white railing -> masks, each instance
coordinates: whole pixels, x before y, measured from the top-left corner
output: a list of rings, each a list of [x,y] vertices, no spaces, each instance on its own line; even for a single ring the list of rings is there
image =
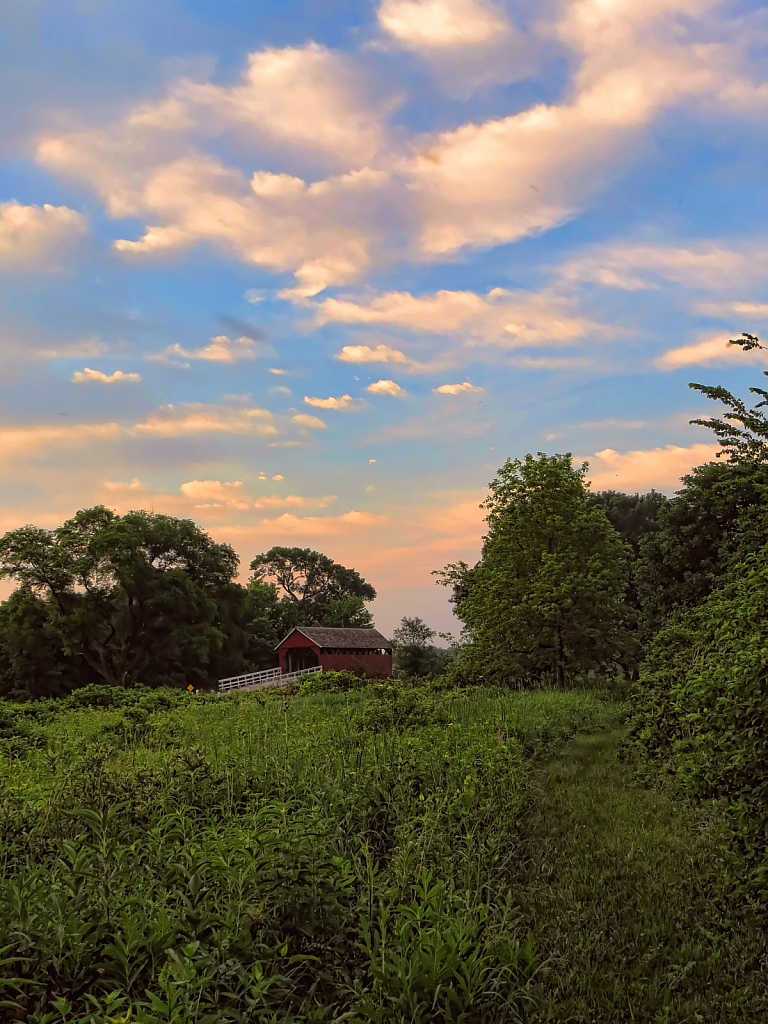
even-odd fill
[[[316,666],[302,670],[284,674],[280,667],[242,675],[219,680],[219,692],[223,693],[238,689],[253,689],[272,686],[281,686],[286,685],[302,676],[322,672],[322,666]]]

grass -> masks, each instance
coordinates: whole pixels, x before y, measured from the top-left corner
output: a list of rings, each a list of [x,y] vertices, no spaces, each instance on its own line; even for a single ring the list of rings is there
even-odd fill
[[[614,709],[589,694],[513,694],[484,690],[445,694],[383,685],[354,693],[188,700],[164,708],[146,697],[121,707],[46,712],[37,720],[6,713],[0,808],[0,959],[0,996],[9,1019],[50,1024],[279,1022],[519,1021],[525,1019],[527,990],[536,958],[514,911],[515,845],[531,757],[542,756],[579,730],[605,727]]]
[[[455,693],[382,684],[356,691],[234,696],[228,699],[155,694],[101,707],[0,708],[0,1019],[41,1024],[306,1024],[322,1021],[387,1024],[441,1021],[471,1024],[613,1024],[711,1024],[768,1020],[765,937],[734,914],[720,883],[718,809],[690,807],[662,789],[644,788],[617,755],[619,707],[591,693],[513,693],[479,688]]]
[[[530,778],[528,807],[521,824],[523,858],[519,878],[520,909],[535,938],[535,947],[543,965],[534,985],[535,1010],[531,1022],[583,1022],[589,1024],[633,1021],[651,1024],[733,1024],[768,1020],[768,948],[763,930],[736,918],[720,885],[718,815],[715,808],[690,807],[663,790],[642,788],[616,754],[622,732],[613,731],[574,739],[562,753]]]

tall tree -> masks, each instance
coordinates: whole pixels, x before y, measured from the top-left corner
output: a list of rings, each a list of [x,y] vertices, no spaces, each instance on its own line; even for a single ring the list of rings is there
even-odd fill
[[[392,632],[392,643],[395,666],[399,672],[411,676],[423,676],[443,671],[449,656],[448,652],[435,648],[432,642],[437,634],[419,617],[410,617],[404,616],[399,627]]]
[[[730,462],[768,462],[768,418],[762,410],[768,405],[768,391],[762,388],[750,387],[749,391],[763,399],[750,408],[723,386],[707,386],[691,382],[688,387],[698,391],[710,400],[721,402],[727,409],[722,418],[697,418],[690,423],[707,427],[715,432],[722,449],[717,455],[727,454]],[[741,347],[745,352],[765,348],[756,336],[744,332],[740,339],[729,340],[728,345]],[[768,370],[763,374],[768,377]]]
[[[627,584],[628,566],[627,550],[601,508],[588,504],[587,465],[575,469],[570,455],[539,456],[506,462],[491,485],[486,503],[488,530],[480,560],[472,570],[464,562],[449,566],[440,573],[442,583],[453,587],[456,613],[463,622],[469,644],[466,654],[478,676],[524,682],[548,678],[560,687],[577,672],[618,662],[631,642],[623,625],[622,601]]]
[[[0,541],[0,576],[15,579],[24,589],[44,602],[47,628],[55,634],[65,655],[86,665],[90,674],[111,685],[128,686],[141,682],[150,685],[207,685],[223,669],[239,670],[243,665],[242,588],[233,582],[239,562],[230,546],[215,543],[191,521],[137,510],[121,516],[102,506],[81,511],[53,532],[30,526],[7,533]]]
[[[253,588],[256,584],[274,586],[283,623],[288,629],[301,625],[318,625],[342,627],[366,627],[371,625],[372,617],[364,604],[375,599],[377,591],[354,570],[344,567],[322,553],[309,549],[275,547],[255,557],[250,566],[253,573],[249,586]],[[268,600],[263,594],[259,600]]]

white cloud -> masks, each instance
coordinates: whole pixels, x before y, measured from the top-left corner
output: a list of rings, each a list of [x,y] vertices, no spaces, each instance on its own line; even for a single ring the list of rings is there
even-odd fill
[[[109,384],[121,382],[140,382],[142,379],[140,374],[136,373],[128,373],[118,370],[109,375],[102,372],[85,367],[82,371],[77,371],[73,374],[71,381],[77,383],[93,381]]]
[[[377,12],[379,25],[404,47],[419,50],[430,50],[487,44],[509,29],[508,23],[500,10],[477,0],[383,0]]]
[[[626,243],[616,243],[599,246],[565,263],[558,271],[563,281],[596,283],[603,286],[629,291],[658,288],[657,280],[668,281],[688,287],[719,291],[724,288],[730,288],[761,277],[760,270],[768,253],[751,245],[742,245],[738,249],[710,241],[704,240],[685,245]]]
[[[217,480],[193,480],[180,484],[180,490],[184,496],[195,502],[213,501],[222,503],[237,509],[246,509],[250,507],[249,502],[245,498],[243,489],[244,485],[242,481],[226,482],[221,482]]]
[[[358,411],[361,407],[361,401],[352,398],[349,394],[345,394],[339,397],[330,397],[323,399],[314,397],[304,396],[304,402],[309,405],[320,408],[335,410]]]
[[[755,362],[768,362],[768,354],[763,350],[756,349],[746,353],[736,345],[729,345],[732,335],[717,335],[690,345],[669,350],[654,360],[654,365],[661,369],[670,370],[691,365],[703,365],[713,362],[741,362],[748,360]]]
[[[344,534],[349,527],[370,527],[384,525],[387,521],[387,516],[352,510],[339,516],[311,517],[300,517],[288,512],[272,520],[265,519],[261,522],[263,526],[269,527],[271,531],[282,532],[292,535],[303,535],[312,536],[321,535]]]
[[[277,394],[281,395],[290,396],[292,393],[291,389],[283,386],[279,386],[268,389],[271,394]]]
[[[272,480],[275,481],[280,481],[285,480],[283,476],[279,474],[275,474],[277,475],[273,475]]]
[[[696,466],[713,460],[720,449],[718,445],[696,444],[689,447],[671,445],[647,450],[634,450],[622,454],[612,449],[605,449],[589,457],[589,477],[592,483],[592,490],[615,489],[630,491],[640,491],[652,489],[672,491],[679,487],[681,477]]]
[[[388,394],[395,397],[400,397],[408,394],[402,387],[393,381],[388,379],[382,379],[371,384],[367,387],[367,391],[376,394]]]
[[[696,304],[696,312],[707,315],[721,317],[729,317],[734,314],[738,316],[751,317],[761,320],[768,318],[768,304],[759,302],[736,301],[724,302],[714,302],[704,301]]]
[[[87,220],[83,215],[65,206],[55,206],[48,204],[41,206],[27,206],[12,201],[0,204],[0,271],[43,269],[54,263],[59,255],[82,239],[88,232]]]
[[[109,491],[119,492],[128,491],[143,491],[144,488],[139,479],[135,476],[130,482],[105,480],[103,483],[104,488]]]
[[[0,426],[0,458],[36,455],[55,447],[79,448],[95,440],[103,441],[118,438],[123,434],[123,428],[117,423],[56,425],[42,424],[30,426]]]
[[[327,425],[320,418],[307,414],[297,414],[292,417],[292,422],[304,427],[311,429],[326,429]]]
[[[95,357],[104,355],[109,352],[109,346],[96,336],[92,336],[61,347],[42,349],[36,353],[36,358],[47,359],[66,359]]]
[[[180,406],[166,405],[158,412],[132,428],[140,434],[167,438],[209,433],[263,436],[272,436],[278,432],[272,421],[274,416],[267,410],[255,408],[242,410],[201,404],[190,404]]]
[[[588,358],[582,357],[533,357],[519,356],[509,360],[510,364],[525,369],[586,369],[593,365],[593,361]]]
[[[267,371],[274,375],[286,375],[287,371],[280,368],[276,368],[272,367]]]
[[[271,496],[264,496],[260,498],[255,502],[253,507],[258,509],[267,508],[292,507],[311,508],[324,508],[338,499],[333,495],[328,495],[318,498],[305,497],[296,495],[281,496],[277,495]]]
[[[247,337],[240,337],[233,340],[223,335],[212,338],[209,345],[189,350],[176,343],[166,348],[164,354],[147,357],[153,361],[168,362],[178,365],[173,357],[179,357],[183,359],[200,360],[232,364],[243,359],[251,359],[270,351],[268,347]]]
[[[375,363],[396,364],[405,372],[417,373],[422,372],[430,372],[433,367],[427,364],[420,363],[407,357],[402,351],[380,343],[375,347],[364,345],[350,345],[344,346],[335,358],[345,362],[356,363]]]
[[[472,292],[443,290],[419,296],[404,292],[388,292],[360,304],[347,299],[328,298],[317,305],[316,320],[318,324],[335,323],[389,324],[413,331],[462,336],[467,344],[486,342],[508,347],[538,344],[551,341],[566,343],[602,328],[588,320],[573,315],[570,301],[551,292],[523,292],[496,288],[483,295]],[[383,344],[372,350],[365,346],[347,346],[344,350],[347,361],[378,361],[416,364],[401,352]]]
[[[434,393],[456,395],[463,393],[468,393],[477,394],[484,393],[485,388],[474,386],[468,382],[464,382],[460,384],[445,384],[433,389]]]
[[[523,77],[531,71],[538,46],[532,37],[525,38],[514,29],[501,6],[491,0],[382,0],[377,13],[380,28],[396,46],[414,52],[429,63],[444,88],[454,95],[466,95],[482,84],[493,82],[509,82]]]

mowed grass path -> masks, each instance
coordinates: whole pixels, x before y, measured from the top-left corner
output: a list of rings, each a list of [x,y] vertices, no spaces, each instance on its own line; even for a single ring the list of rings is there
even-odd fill
[[[643,789],[616,755],[622,733],[614,731],[572,740],[561,754],[533,774],[521,835],[520,893],[521,925],[530,927],[541,966],[531,990],[534,1006],[529,1021],[538,1022],[652,1022],[662,1024],[768,1022],[768,963],[765,931],[727,920],[733,916],[718,885],[716,816],[712,810],[696,809],[656,789]]]

